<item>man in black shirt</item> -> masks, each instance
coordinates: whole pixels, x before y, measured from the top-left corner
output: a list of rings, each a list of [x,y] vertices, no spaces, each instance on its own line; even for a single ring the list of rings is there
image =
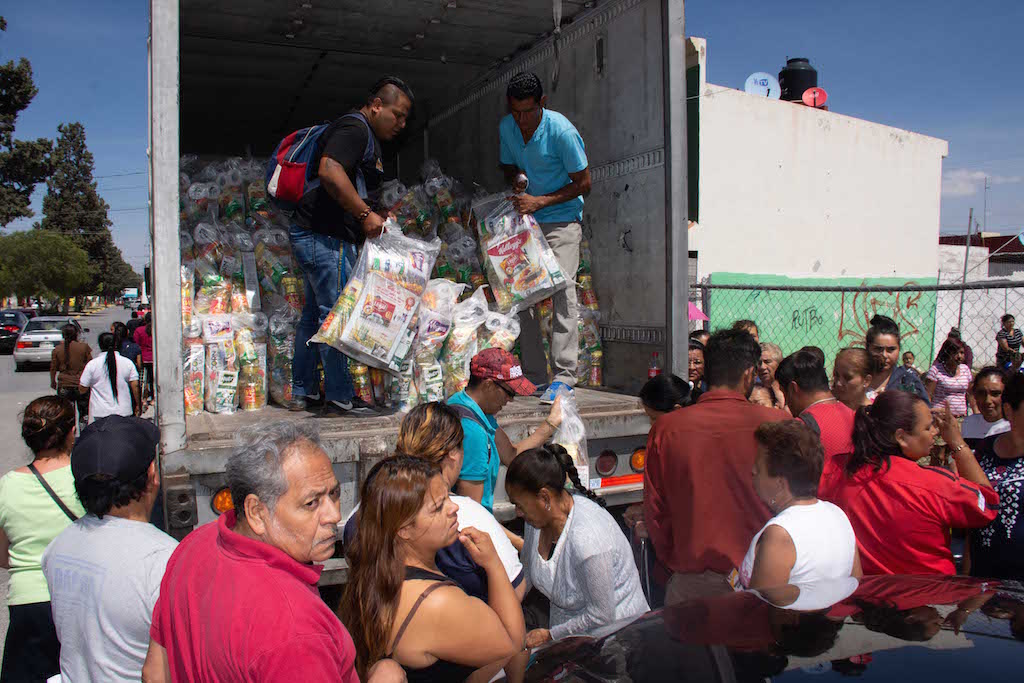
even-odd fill
[[[381,235],[384,218],[372,209],[377,191],[383,179],[380,140],[392,140],[404,129],[413,103],[413,93],[399,78],[387,77],[375,84],[363,106],[343,116],[331,124],[318,141],[318,170],[320,187],[308,205],[301,206],[290,229],[292,249],[305,277],[305,305],[296,330],[296,344],[293,362],[293,410],[304,410],[309,401],[320,401],[320,383],[316,368],[319,362],[324,369],[325,406],[344,411],[353,409],[354,391],[345,356],[326,344],[306,344],[335,304],[354,268],[357,250],[366,238]]]

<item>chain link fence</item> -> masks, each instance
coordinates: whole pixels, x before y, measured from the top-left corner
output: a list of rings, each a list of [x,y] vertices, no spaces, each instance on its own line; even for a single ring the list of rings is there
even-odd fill
[[[973,349],[973,370],[995,363],[996,337],[1002,315],[1009,313],[1024,321],[1024,281],[1001,280],[962,284],[855,286],[813,286],[698,283],[690,296],[709,319],[704,325],[706,329],[714,330],[731,326],[736,320],[749,319],[757,323],[761,341],[777,343],[786,355],[806,346],[817,346],[825,352],[828,367],[840,349],[849,346],[862,346],[873,315],[882,314],[893,318],[900,327],[902,352],[913,352],[915,366],[922,371],[926,371],[951,328],[959,328],[962,340]]]

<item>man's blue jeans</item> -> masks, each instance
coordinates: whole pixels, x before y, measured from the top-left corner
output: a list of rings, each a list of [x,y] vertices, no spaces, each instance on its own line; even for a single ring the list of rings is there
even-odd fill
[[[316,368],[319,361],[324,367],[325,400],[347,402],[354,397],[354,389],[348,368],[347,357],[327,344],[308,343],[333,307],[354,269],[357,251],[356,246],[293,224],[289,232],[293,253],[304,274],[305,288],[305,303],[296,331],[296,345],[292,367],[293,396],[300,397],[319,394],[320,383]]]

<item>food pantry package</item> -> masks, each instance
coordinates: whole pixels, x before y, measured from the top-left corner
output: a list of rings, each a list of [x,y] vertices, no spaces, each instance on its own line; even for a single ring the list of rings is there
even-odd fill
[[[490,348],[500,348],[507,351],[512,351],[521,331],[521,326],[518,319],[517,307],[513,306],[508,315],[495,311],[489,312],[482,326],[478,331],[478,352]]]
[[[444,376],[445,395],[448,397],[464,389],[469,380],[470,364],[478,349],[478,328],[486,321],[488,310],[484,287],[480,287],[467,299],[456,306],[453,315],[453,325],[446,341],[442,357],[442,364]]]
[[[514,305],[523,310],[565,288],[569,283],[533,215],[518,215],[510,201],[502,201],[478,226],[480,233],[480,244],[484,259],[483,267],[489,281],[499,310],[507,314]]]
[[[445,342],[452,327],[455,308],[461,293],[467,286],[444,279],[431,279],[422,297],[415,340],[413,346],[413,358],[421,363],[430,364],[439,358]]]
[[[270,315],[269,322],[268,357],[269,365],[269,391],[271,399],[282,406],[288,405],[292,399],[292,367],[295,344],[296,326],[298,318],[289,308]]]
[[[268,386],[267,375],[267,347],[266,338],[268,322],[266,316],[260,312],[252,314],[239,314],[232,316],[232,327],[234,331],[234,342],[238,372],[237,389],[240,408],[246,411],[258,410],[266,406]]]
[[[565,387],[560,387],[556,394],[555,399],[561,398],[562,421],[552,437],[551,442],[563,446],[572,458],[583,486],[589,488],[589,462],[588,458],[585,427],[580,415],[574,392]]]
[[[440,247],[440,239],[425,242],[403,235],[397,225],[389,219],[381,236],[365,242],[353,274],[332,310],[310,341],[329,344],[351,358],[370,366],[398,373],[411,348],[416,332],[416,316]]]
[[[186,415],[196,415],[202,413],[204,406],[205,356],[205,350],[201,334],[201,329],[198,319],[192,318],[189,324],[183,328],[183,367],[184,401]]]
[[[237,405],[237,387],[238,375],[237,361],[230,315],[213,315],[200,317],[203,341],[205,345],[205,402],[206,410],[213,413],[234,413]]]

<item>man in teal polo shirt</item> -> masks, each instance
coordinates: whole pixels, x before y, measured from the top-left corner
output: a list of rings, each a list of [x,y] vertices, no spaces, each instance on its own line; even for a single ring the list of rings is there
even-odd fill
[[[567,278],[574,278],[578,269],[584,196],[590,192],[591,180],[583,140],[574,125],[562,114],[545,108],[546,100],[540,79],[534,73],[520,73],[512,78],[507,89],[508,114],[500,121],[500,161],[507,182],[513,185],[517,194],[512,199],[519,213],[534,215]],[[551,346],[551,363],[556,380],[573,388],[577,377],[578,337],[576,288],[571,285],[552,297],[554,318]],[[524,362],[532,380],[546,382],[546,365],[535,313],[532,309],[521,314],[522,332],[520,341]],[[520,172],[526,175],[528,186],[513,184]]]
[[[548,416],[533,434],[517,443],[512,443],[504,430],[499,427],[495,417],[516,395],[530,396],[536,388],[523,374],[521,365],[514,355],[500,348],[491,348],[478,353],[471,361],[470,378],[466,389],[453,395],[447,402],[460,414],[464,434],[463,447],[464,461],[455,489],[457,494],[469,497],[479,502],[489,511],[493,511],[494,490],[501,465],[508,465],[520,452],[539,447],[552,437],[562,419],[560,399],[555,401]]]

